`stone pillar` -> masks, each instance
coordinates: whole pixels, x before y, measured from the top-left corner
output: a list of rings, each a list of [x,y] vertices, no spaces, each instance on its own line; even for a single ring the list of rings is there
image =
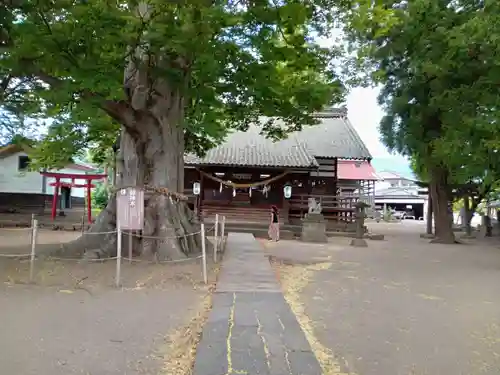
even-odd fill
[[[429,193],[427,201],[426,220],[426,233],[421,234],[420,237],[423,238],[427,238],[429,239],[434,238],[433,231],[433,211],[432,198],[430,194],[431,193]]]
[[[364,223],[366,214],[365,213],[366,209],[369,205],[362,201],[358,201],[355,205],[356,211],[355,217],[356,227],[356,231],[355,238],[352,240],[350,245],[356,247],[367,247],[367,241],[363,238],[365,233],[365,228]]]
[[[480,234],[483,236],[487,237],[491,237],[492,235],[492,227],[491,220],[490,216],[486,215],[485,214],[482,218]]]
[[[301,240],[305,242],[322,243],[329,242],[326,234],[326,222],[323,215],[320,213],[307,213],[302,222],[302,227]]]

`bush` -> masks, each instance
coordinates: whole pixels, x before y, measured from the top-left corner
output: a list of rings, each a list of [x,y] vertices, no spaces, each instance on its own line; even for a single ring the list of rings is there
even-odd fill
[[[95,208],[103,209],[107,206],[109,199],[109,191],[104,184],[99,184],[93,193],[92,198],[92,207]]]

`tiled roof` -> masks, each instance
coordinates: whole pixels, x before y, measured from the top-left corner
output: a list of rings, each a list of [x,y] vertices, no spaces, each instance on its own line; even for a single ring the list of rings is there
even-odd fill
[[[271,167],[275,166],[305,168],[310,167],[317,167],[318,165],[315,159],[293,136],[281,141],[275,142],[260,135],[260,128],[254,124],[245,132],[236,132],[229,134],[224,143],[216,148],[209,150],[205,156],[201,158],[191,155],[185,155],[185,163],[192,165],[215,165],[238,166],[259,166],[263,167],[267,166]]]
[[[301,132],[296,133],[297,138],[302,142],[307,145],[307,149],[317,158],[367,159],[371,159],[371,154],[348,119],[346,110],[331,110],[323,112],[316,115],[321,122],[317,125],[304,127]]]
[[[405,196],[411,198],[421,198],[418,194],[418,189],[414,188],[392,187],[387,187],[389,188],[381,189],[376,189],[376,196]]]
[[[316,158],[370,159],[371,155],[348,119],[346,110],[330,110],[316,114],[321,122],[317,125],[304,127],[301,131],[290,134],[287,139],[276,142],[271,141],[260,134],[259,124],[251,125],[247,132],[237,132],[231,133],[223,144],[211,150],[202,159],[192,155],[185,155],[185,162],[189,165],[216,165],[239,166],[270,166],[293,167],[318,167]]]

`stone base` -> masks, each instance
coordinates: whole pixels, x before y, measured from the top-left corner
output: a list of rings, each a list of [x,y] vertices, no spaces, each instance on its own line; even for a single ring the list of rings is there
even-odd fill
[[[356,238],[351,241],[350,245],[354,247],[366,247],[368,246],[366,241],[367,240],[363,239]]]
[[[463,235],[459,237],[462,239],[474,239],[477,237],[473,234],[469,235],[467,234],[463,234]]]
[[[370,240],[384,240],[385,238],[386,237],[382,234],[372,234],[368,235],[368,237]]]
[[[328,238],[326,234],[326,222],[322,214],[309,214],[302,220],[302,225],[301,240],[305,242],[320,243],[328,243]]]
[[[420,234],[420,238],[427,239],[431,239],[435,238],[434,234],[422,233]]]

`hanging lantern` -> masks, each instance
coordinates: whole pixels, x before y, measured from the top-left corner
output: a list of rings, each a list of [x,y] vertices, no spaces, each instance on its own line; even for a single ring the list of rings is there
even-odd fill
[[[223,185],[221,182],[220,185],[219,191],[221,194],[223,189]]]
[[[233,197],[237,196],[236,195],[236,191],[233,187]]]
[[[249,196],[251,199],[252,195],[252,187],[249,187]]]
[[[287,199],[289,199],[291,197],[292,191],[292,187],[289,185],[285,185],[283,189],[284,193],[284,197]]]
[[[200,183],[198,182],[194,182],[193,185],[193,194],[195,195],[199,195],[201,191]]]

